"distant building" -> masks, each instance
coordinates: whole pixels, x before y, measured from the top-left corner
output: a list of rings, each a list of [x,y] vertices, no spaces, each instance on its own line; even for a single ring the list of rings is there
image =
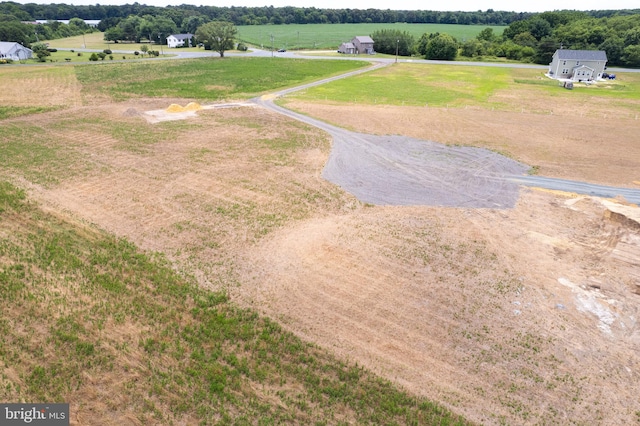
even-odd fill
[[[16,61],[30,59],[33,57],[33,52],[31,49],[27,48],[16,42],[0,42],[0,59],[10,59]]]
[[[68,25],[70,21],[71,20],[36,20],[32,22],[24,22],[26,23],[30,23],[45,24],[51,21],[54,21],[62,23]],[[101,20],[83,20],[88,26],[96,28],[99,24]]]
[[[339,53],[348,54],[354,54],[356,53],[356,49],[353,43],[349,42],[346,42],[341,44],[338,50]]]
[[[167,44],[169,48],[188,47],[192,47],[192,39],[195,35],[187,33],[188,34],[172,34],[167,37]]]
[[[351,41],[355,48],[355,53],[360,54],[375,54],[374,47],[374,41],[371,37],[367,36],[355,36]]]
[[[573,50],[559,49],[554,53],[552,61],[549,66],[548,74],[551,78],[563,80],[564,79],[575,81],[589,81],[601,79],[605,69],[607,61],[606,52],[593,50]]]

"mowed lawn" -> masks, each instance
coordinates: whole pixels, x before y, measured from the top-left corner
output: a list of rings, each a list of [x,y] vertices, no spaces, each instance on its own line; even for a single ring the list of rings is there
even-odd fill
[[[249,98],[273,89],[293,86],[321,78],[346,72],[369,65],[365,62],[357,61],[305,60],[301,59],[247,57],[243,58],[211,58],[189,60],[131,62],[110,66],[109,64],[99,67],[92,65],[79,66],[76,70],[78,79],[87,90],[97,91],[111,96],[116,99],[144,96],[149,97],[179,97],[200,100],[213,100]]]
[[[582,103],[597,98],[614,103],[630,114],[639,113],[640,87],[640,73],[620,73],[617,80],[601,82],[595,85],[576,84],[573,91],[562,89],[557,81],[545,77],[543,69],[530,69],[495,67],[419,64],[400,63],[393,66],[315,87],[289,95],[288,99],[346,103],[446,107],[474,107],[505,110],[521,110],[525,104],[532,109],[532,99],[537,101],[535,108],[548,112],[559,104],[575,102]]]

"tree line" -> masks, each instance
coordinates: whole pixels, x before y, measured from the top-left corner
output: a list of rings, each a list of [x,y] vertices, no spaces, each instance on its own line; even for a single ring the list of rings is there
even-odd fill
[[[640,9],[634,14],[621,13],[617,15],[604,17],[594,17],[584,12],[569,11],[545,12],[511,24],[500,34],[495,34],[491,28],[485,28],[475,38],[467,40],[458,40],[447,34],[425,34],[417,40],[410,34],[396,30],[382,30],[374,32],[371,36],[375,42],[374,49],[381,53],[407,55],[421,55],[428,59],[453,60],[459,56],[481,60],[485,57],[501,57],[513,60],[543,64],[550,64],[554,52],[561,48],[579,50],[605,50],[609,65],[640,67]]]
[[[0,2],[0,14],[13,15],[22,21],[39,20],[66,20],[77,17],[87,20],[103,20],[113,18],[125,18],[132,15],[140,16],[149,15],[156,17],[165,16],[173,20],[178,27],[182,26],[184,20],[193,16],[200,16],[210,21],[227,21],[237,25],[336,23],[392,23],[396,22],[483,25],[507,25],[518,20],[526,19],[532,13],[521,13],[489,10],[472,12],[446,12],[426,10],[417,10],[343,9],[337,9],[265,6],[261,7],[225,7],[184,5],[163,7],[149,6],[137,3],[118,6],[101,5],[77,6],[66,4],[20,4],[13,2]]]
[[[84,20],[77,18],[70,19],[68,24],[55,21],[50,21],[44,24],[27,24],[22,22],[14,16],[10,15],[2,15],[0,12],[0,41],[4,41],[17,42],[27,47],[44,40],[51,40],[85,34],[98,30],[89,26]]]
[[[553,53],[559,48],[593,50],[606,50],[610,65],[640,67],[640,9],[617,11],[561,11],[513,15],[509,12],[451,12],[327,9],[285,7],[281,8],[267,7],[262,8],[195,6],[184,5],[162,8],[137,4],[118,6],[88,6],[20,4],[4,1],[0,6],[0,40],[19,42],[27,46],[39,40],[71,36],[95,30],[87,26],[83,20],[70,15],[82,12],[101,20],[98,29],[105,32],[105,40],[139,42],[144,39],[156,43],[164,43],[168,35],[176,33],[197,33],[197,29],[210,22],[227,22],[233,25],[252,23],[276,23],[285,15],[284,23],[322,22],[327,18],[331,22],[393,22],[400,17],[406,22],[425,20],[444,20],[459,23],[462,16],[475,16],[470,22],[498,24],[500,20],[512,20],[502,34],[496,34],[488,27],[475,38],[467,40],[458,40],[446,34],[424,34],[418,41],[406,33],[395,30],[381,30],[371,35],[375,42],[374,49],[382,53],[425,56],[429,59],[454,59],[458,56],[480,59],[484,57],[502,57],[513,60],[546,64],[551,61]],[[44,25],[35,26],[21,21],[50,17],[54,14],[72,18],[68,26],[52,20]]]

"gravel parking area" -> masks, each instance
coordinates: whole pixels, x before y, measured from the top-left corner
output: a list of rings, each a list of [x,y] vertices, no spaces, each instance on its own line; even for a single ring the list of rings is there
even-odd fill
[[[380,136],[361,134],[335,135],[332,151],[323,173],[323,177],[340,186],[364,202],[379,205],[419,205],[486,208],[512,208],[518,199],[519,185],[504,179],[509,175],[520,175],[529,170],[528,166],[488,150],[480,148],[447,146],[433,142],[398,136]]]

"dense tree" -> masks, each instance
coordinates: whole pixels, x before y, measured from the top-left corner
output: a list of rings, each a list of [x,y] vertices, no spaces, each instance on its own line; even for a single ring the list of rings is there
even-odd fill
[[[65,4],[42,4],[28,3],[23,5],[12,2],[1,2],[0,7],[0,14],[12,14],[25,21],[35,19],[70,19],[77,16],[86,20],[90,19],[101,20],[112,18],[125,18],[131,15],[165,16],[172,20],[178,28],[183,28],[185,19],[196,14],[206,17],[208,21],[213,20],[226,20],[238,25],[253,25],[291,23],[361,23],[365,22],[388,23],[398,22],[419,23],[449,23],[495,25],[507,25],[517,20],[525,19],[534,14],[491,10],[471,12],[442,12],[430,10],[383,10],[371,8],[367,9],[333,9],[284,7],[276,8],[272,6],[256,7],[229,7],[181,5],[163,8],[141,4],[137,2],[120,6],[107,6],[103,5],[77,6]],[[100,28],[102,32],[108,28]]]
[[[533,37],[537,40],[539,40],[551,34],[552,30],[551,24],[547,20],[540,17],[533,17],[529,22],[529,31]]]
[[[554,54],[556,50],[560,47],[560,43],[552,37],[545,37],[536,45],[536,51],[534,59],[534,62],[541,64],[551,63]]]
[[[610,37],[598,46],[598,49],[606,52],[608,63],[617,64],[621,64],[625,46],[623,39],[617,36]]]
[[[210,21],[207,17],[200,15],[194,15],[196,16],[191,16],[182,21],[181,29],[183,33],[195,34],[197,28]]]
[[[621,59],[626,65],[634,67],[640,67],[640,45],[631,45],[624,48],[623,54]]]
[[[458,43],[453,37],[447,34],[439,34],[429,40],[426,46],[425,55],[425,59],[440,60],[453,60],[456,58],[458,50]]]
[[[233,48],[237,31],[236,27],[230,22],[224,21],[213,21],[199,27],[196,31],[196,38],[205,45],[205,48],[216,51],[220,54],[220,57],[224,57],[224,52]]]
[[[47,57],[51,55],[46,44],[42,43],[34,43],[31,47],[32,51],[36,54],[37,57],[40,62],[45,62]]]
[[[409,56],[413,53],[415,41],[413,36],[405,31],[386,29],[384,30],[375,31],[371,36],[375,43],[374,48],[376,52],[391,54],[395,54],[397,53],[402,56]]]
[[[480,32],[476,38],[477,38],[477,40],[483,41],[492,42],[496,40],[496,36],[494,33],[492,28],[485,28]]]
[[[104,33],[104,37],[103,37],[105,41],[112,41],[117,43],[118,41],[123,40],[124,40],[124,33],[120,27],[121,26],[116,26],[106,30]]]
[[[485,55],[486,51],[485,47],[481,41],[477,39],[470,39],[463,43],[461,50],[461,55],[467,57],[475,57]]]
[[[17,42],[25,46],[30,46],[30,42],[33,36],[32,30],[29,26],[18,21],[10,21],[6,22],[0,22],[0,40],[4,41]]]
[[[505,29],[503,36],[522,47],[532,47],[535,51],[534,60],[538,63],[549,63],[551,56],[556,48],[560,48],[592,50],[598,49],[606,51],[609,65],[619,65],[636,66],[635,46],[640,45],[640,10],[633,13],[601,14],[608,17],[595,17],[589,13],[581,12],[562,11],[558,12],[546,12],[522,21],[515,22]],[[520,49],[510,44],[503,43],[498,50],[507,57],[511,59],[529,60],[528,50]],[[535,38],[535,44],[528,34]]]

